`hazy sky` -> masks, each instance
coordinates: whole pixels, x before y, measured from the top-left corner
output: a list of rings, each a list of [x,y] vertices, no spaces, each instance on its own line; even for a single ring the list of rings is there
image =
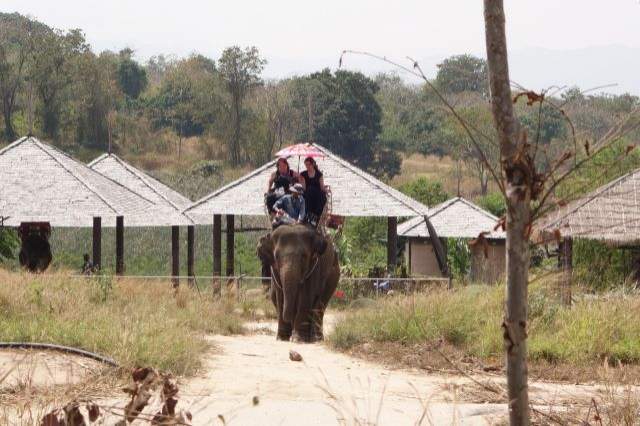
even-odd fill
[[[115,0],[1,0],[0,10],[31,15],[51,26],[64,29],[80,27],[95,50],[133,48],[141,60],[160,53],[182,56],[196,51],[216,59],[225,47],[236,44],[257,46],[270,63],[265,72],[266,76],[278,77],[316,70],[326,66],[335,68],[342,49],[364,50],[401,60],[408,55],[422,60],[428,73],[435,73],[434,65],[446,56],[468,52],[484,56],[484,38],[481,0],[420,1],[416,0],[327,0],[311,2],[302,0],[238,0],[208,1],[186,0],[179,1]],[[514,80],[533,85],[578,84],[582,86],[619,83],[618,91],[640,92],[640,2],[636,0],[506,0],[508,44],[512,53]],[[390,69],[386,64],[348,57],[344,66],[372,73]]]

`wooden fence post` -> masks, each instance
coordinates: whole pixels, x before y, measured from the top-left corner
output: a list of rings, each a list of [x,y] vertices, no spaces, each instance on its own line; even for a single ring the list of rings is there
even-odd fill
[[[234,275],[234,254],[235,248],[234,233],[235,219],[234,215],[226,215],[226,224],[227,229],[226,242],[226,275],[229,277]]]
[[[180,264],[179,249],[180,242],[179,239],[179,226],[171,226],[171,242],[172,264],[172,271],[171,269],[173,287],[176,288],[179,286]]]
[[[220,277],[222,273],[221,246],[221,215],[215,214],[213,217],[213,273],[214,277],[212,283],[213,293],[219,295],[221,291]]]
[[[124,273],[124,217],[122,216],[117,216],[116,219],[116,275],[123,275]]]
[[[195,286],[195,273],[194,269],[195,257],[195,226],[190,224],[187,228],[187,268],[188,282],[190,286]]]
[[[573,241],[571,237],[566,237],[559,243],[559,253],[562,269],[560,291],[561,301],[564,306],[571,306],[572,302],[572,271],[573,267],[572,263],[573,255]]]
[[[102,233],[101,222],[101,217],[93,217],[93,223],[92,246],[92,259],[94,267],[97,270],[101,269],[101,237]]]
[[[387,258],[388,272],[391,276],[395,276],[395,272],[397,264],[397,244],[398,240],[397,233],[397,217],[388,217],[387,230]]]

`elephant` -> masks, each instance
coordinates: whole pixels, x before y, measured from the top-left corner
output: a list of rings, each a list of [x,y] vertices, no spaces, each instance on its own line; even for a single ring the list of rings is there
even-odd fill
[[[282,225],[260,239],[257,249],[258,255],[264,265],[269,265],[272,277],[270,296],[278,314],[277,340],[312,342],[323,340],[322,326],[325,309],[336,289],[340,275],[337,252],[332,242],[314,228],[306,224],[295,224],[291,225]]]

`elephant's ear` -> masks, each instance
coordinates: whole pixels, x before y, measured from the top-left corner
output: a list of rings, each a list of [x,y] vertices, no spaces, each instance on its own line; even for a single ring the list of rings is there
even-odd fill
[[[270,265],[274,264],[274,247],[272,239],[270,233],[260,237],[257,248],[257,254],[261,261]]]
[[[313,250],[316,255],[321,256],[326,250],[327,246],[327,242],[325,237],[317,233],[314,235],[313,244]]]

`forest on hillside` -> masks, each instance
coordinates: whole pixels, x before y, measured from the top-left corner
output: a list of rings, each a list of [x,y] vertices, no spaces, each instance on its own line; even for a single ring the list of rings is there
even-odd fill
[[[313,74],[266,81],[261,74],[267,61],[255,47],[229,46],[216,59],[196,53],[184,58],[156,55],[143,64],[135,59],[134,50],[126,48],[118,52],[94,52],[80,29],[58,30],[17,13],[0,15],[0,139],[6,144],[29,132],[71,152],[104,151],[110,143],[114,151],[125,155],[182,157],[184,140],[197,140],[198,157],[220,168],[263,164],[280,146],[299,141],[316,141],[383,179],[390,179],[401,172],[403,159],[414,153],[449,157],[475,183],[472,195],[485,195],[489,189],[490,176],[466,132],[427,85],[408,83],[401,74],[387,73],[370,77],[348,70],[319,70]],[[539,141],[545,155],[539,157],[543,168],[567,148],[567,144],[583,146],[604,136],[619,117],[640,105],[638,97],[627,94],[616,96],[570,88],[548,88],[547,102],[529,106],[525,96],[517,99],[516,110],[529,135]],[[499,161],[488,96],[486,60],[466,54],[444,58],[431,82],[476,132],[490,163]],[[624,143],[635,143],[635,134]]]

